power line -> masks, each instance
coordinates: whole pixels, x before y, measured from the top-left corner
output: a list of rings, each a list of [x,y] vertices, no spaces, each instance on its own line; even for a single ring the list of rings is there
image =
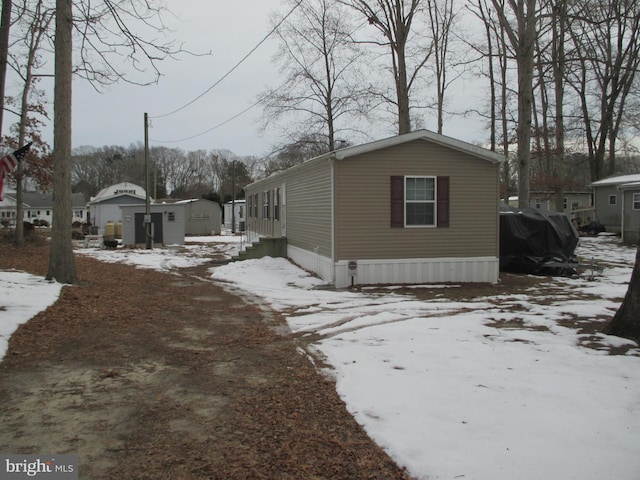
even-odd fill
[[[152,139],[153,142],[158,143],[178,143],[196,138],[219,128],[234,120],[255,107],[263,100],[259,100],[242,111],[233,116],[226,120],[208,129],[197,134],[187,137],[175,140],[164,140],[166,141]]]
[[[225,79],[232,73],[250,56],[272,35],[300,5],[303,0],[299,0],[294,6],[266,36],[259,42],[238,62],[226,73],[218,80],[206,90],[189,102],[178,108],[170,112],[160,115],[149,117],[152,118],[163,118],[174,114],[186,108],[194,103],[208,93]]]
[[[211,132],[227,124],[236,119],[257,106],[262,102],[279,91],[282,88],[290,82],[286,81],[275,89],[257,100],[257,101],[238,113],[208,129],[196,134],[184,138],[173,140],[158,140],[150,139],[155,143],[179,143],[185,141],[191,140]]]

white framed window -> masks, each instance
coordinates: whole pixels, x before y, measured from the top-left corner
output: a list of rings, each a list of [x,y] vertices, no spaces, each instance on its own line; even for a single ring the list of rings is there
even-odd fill
[[[617,195],[613,194],[615,195],[609,195],[609,205],[612,206],[613,206],[617,205]]]
[[[428,176],[420,177],[405,177],[405,226],[436,226],[436,177]]]
[[[640,193],[634,193],[633,196],[633,210],[640,210]]]
[[[270,217],[270,203],[271,191],[264,191],[263,194],[263,212],[262,218],[267,219],[271,218]]]

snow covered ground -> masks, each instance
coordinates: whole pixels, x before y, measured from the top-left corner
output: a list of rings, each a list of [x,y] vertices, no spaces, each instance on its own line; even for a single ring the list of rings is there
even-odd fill
[[[299,341],[328,366],[323,370],[336,380],[337,389],[352,414],[388,453],[418,479],[533,480],[541,479],[638,480],[640,476],[640,350],[634,343],[616,337],[582,334],[569,326],[577,316],[587,319],[612,316],[625,292],[636,252],[608,237],[582,238],[577,252],[583,261],[595,260],[608,266],[593,282],[585,275],[539,283],[515,293],[497,289],[491,294],[464,294],[466,287],[445,285],[401,290],[392,288],[339,291],[321,288],[323,283],[283,259],[267,258],[240,262],[212,268],[212,279],[233,290],[260,301],[281,312]],[[168,271],[201,263],[214,251],[230,256],[238,247],[238,236],[192,238],[186,248],[143,250],[118,250],[78,249],[78,253],[92,255],[104,261],[120,261]],[[0,297],[6,310],[0,309],[0,326],[20,313],[27,318],[35,313],[21,312],[21,305],[42,297],[25,288],[49,292],[39,309],[51,304],[54,285],[21,274],[0,272]],[[632,346],[625,355],[609,355],[610,347]],[[429,293],[429,301],[419,299],[421,291]],[[8,288],[16,306],[6,301]]]

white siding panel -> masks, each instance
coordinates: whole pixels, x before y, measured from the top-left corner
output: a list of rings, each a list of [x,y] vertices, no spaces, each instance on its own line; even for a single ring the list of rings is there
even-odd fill
[[[300,266],[305,269],[316,273],[319,277],[328,282],[333,282],[334,269],[331,258],[300,248],[288,245],[287,248],[287,257]]]
[[[492,257],[476,257],[478,258],[396,259],[385,259],[357,260],[357,273],[354,284],[366,285],[373,284],[422,284],[458,282],[498,283],[499,259]],[[336,274],[335,287],[342,288],[352,285],[346,261],[338,261],[335,268]]]

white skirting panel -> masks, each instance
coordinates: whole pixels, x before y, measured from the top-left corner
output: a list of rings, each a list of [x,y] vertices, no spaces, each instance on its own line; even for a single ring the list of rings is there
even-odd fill
[[[487,283],[497,283],[499,274],[499,259],[495,257],[474,257],[472,258],[400,259],[366,260],[357,260],[357,266],[353,280],[353,285],[382,284],[421,284],[453,282],[466,283],[470,282]],[[352,271],[348,267],[349,261],[338,261],[335,267],[335,287],[340,288],[352,285]]]
[[[313,272],[328,283],[333,281],[334,268],[331,259],[311,251],[288,245],[287,248],[287,256],[294,262],[305,269]]]

